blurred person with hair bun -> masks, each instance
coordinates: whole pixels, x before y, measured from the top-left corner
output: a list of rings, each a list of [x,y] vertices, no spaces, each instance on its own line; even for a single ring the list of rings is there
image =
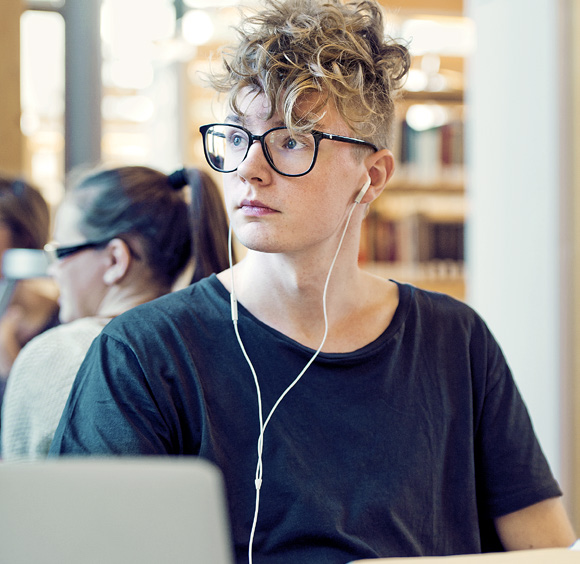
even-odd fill
[[[179,170],[170,175],[142,166],[126,166],[118,168],[90,170],[74,180],[56,214],[54,234],[56,242],[46,246],[53,262],[49,268],[60,290],[60,325],[32,340],[22,351],[15,363],[8,382],[2,410],[2,457],[7,460],[41,458],[46,456],[76,373],[92,341],[110,320],[129,309],[170,292],[182,274],[192,272],[191,280],[197,280],[228,267],[227,236],[228,224],[219,190],[207,174],[196,170]],[[191,186],[191,205],[187,200],[185,188]]]

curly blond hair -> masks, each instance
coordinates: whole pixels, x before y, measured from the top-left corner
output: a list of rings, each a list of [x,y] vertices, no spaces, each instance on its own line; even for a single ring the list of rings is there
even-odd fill
[[[234,113],[242,115],[239,105],[240,92],[247,86],[257,94],[265,94],[270,104],[270,117],[279,110],[287,126],[291,129],[304,131],[314,128],[323,116],[324,107],[329,103],[334,105],[342,118],[355,134],[381,148],[389,147],[395,95],[410,66],[410,57],[406,47],[385,36],[383,13],[375,0],[342,1],[338,0],[265,0],[265,8],[254,14],[245,16],[237,28],[239,43],[222,51],[224,70],[209,76],[210,83],[218,92],[227,93],[228,104]],[[317,94],[315,106],[305,115],[297,111],[300,100],[307,94]]]

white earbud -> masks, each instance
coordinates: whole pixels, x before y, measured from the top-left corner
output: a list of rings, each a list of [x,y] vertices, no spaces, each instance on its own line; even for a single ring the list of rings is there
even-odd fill
[[[369,176],[366,182],[360,191],[355,199],[355,204],[359,204],[370,187],[371,181],[370,177]]]

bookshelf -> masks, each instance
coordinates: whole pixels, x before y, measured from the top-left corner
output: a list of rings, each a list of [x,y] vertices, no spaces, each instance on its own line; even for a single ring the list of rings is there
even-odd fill
[[[431,52],[414,56],[407,88],[397,102],[396,118],[392,148],[396,164],[395,173],[384,192],[372,206],[363,224],[359,262],[363,268],[381,276],[411,283],[423,288],[447,293],[459,299],[465,299],[464,254],[465,220],[467,211],[465,187],[464,128],[466,116],[463,80],[463,57]],[[416,88],[416,73],[423,73],[423,88]],[[403,17],[416,17],[410,13]]]

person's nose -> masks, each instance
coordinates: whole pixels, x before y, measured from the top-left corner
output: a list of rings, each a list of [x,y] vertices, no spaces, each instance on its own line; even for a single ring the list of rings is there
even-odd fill
[[[255,140],[250,147],[245,159],[238,167],[237,171],[240,177],[247,181],[262,182],[268,182],[273,171],[266,158],[261,143],[257,140]]]

